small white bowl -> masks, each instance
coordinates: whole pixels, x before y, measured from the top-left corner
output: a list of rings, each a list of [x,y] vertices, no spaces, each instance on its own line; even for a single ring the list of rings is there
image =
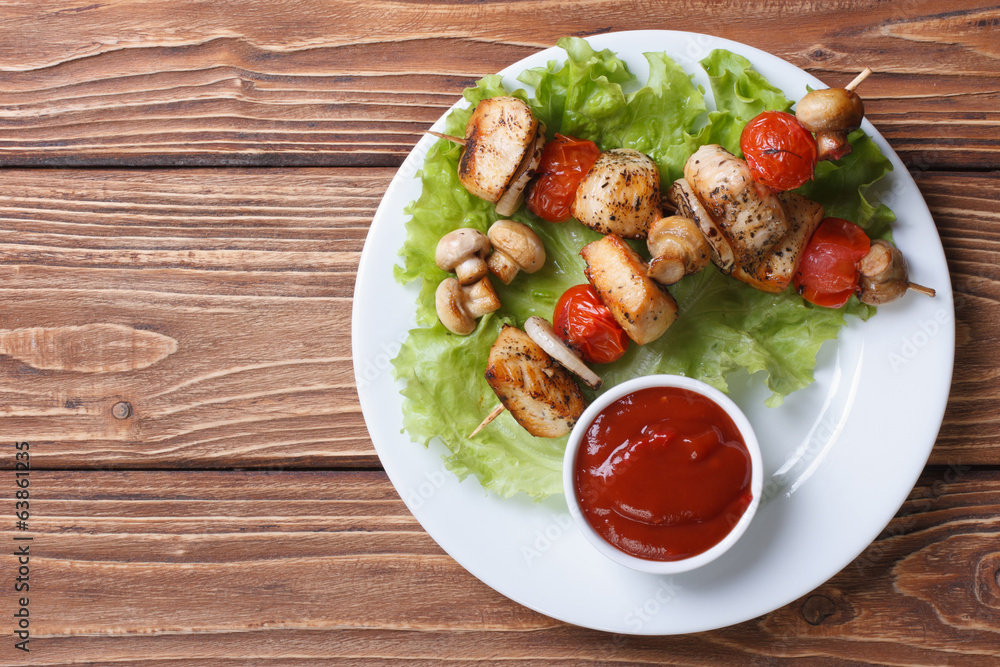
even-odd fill
[[[695,569],[715,560],[735,544],[746,530],[760,502],[763,483],[763,469],[760,447],[752,427],[744,414],[734,402],[720,391],[698,380],[676,375],[652,375],[629,380],[610,389],[596,399],[584,412],[570,434],[563,461],[563,487],[570,513],[577,526],[589,541],[603,554],[615,562],[633,569],[654,574],[675,574]],[[699,554],[679,560],[663,561],[639,558],[623,551],[606,541],[590,524],[582,512],[576,492],[575,471],[577,454],[585,433],[598,414],[616,400],[639,390],[658,387],[676,387],[700,394],[719,405],[729,416],[742,436],[750,456],[752,500],[737,524],[718,544]]]

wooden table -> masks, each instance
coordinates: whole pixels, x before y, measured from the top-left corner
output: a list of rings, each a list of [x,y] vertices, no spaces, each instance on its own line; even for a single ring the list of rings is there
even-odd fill
[[[751,3],[533,2],[90,0],[14,0],[0,4],[0,293],[0,432],[4,523],[0,566],[0,665],[232,665],[437,664],[442,661],[501,663],[773,664],[804,657],[810,665],[872,660],[906,664],[996,664],[1000,651],[1000,429],[995,406],[1000,390],[1000,322],[1000,8],[963,0]],[[865,64],[878,73],[864,84],[868,116],[907,163],[932,209],[948,256],[957,302],[957,361],[945,422],[925,473],[895,519],[857,561],[809,595],[765,616],[715,632],[663,638],[622,637],[568,626],[521,607],[485,586],[450,559],[412,518],[382,471],[363,422],[352,375],[349,313],[357,263],[370,219],[396,168],[424,130],[477,78],[553,44],[559,36],[662,27],[711,33],[770,50],[833,85],[843,85]],[[15,650],[17,558],[7,553],[27,534],[30,546],[30,653]],[[31,443],[29,530],[14,529],[15,441]]]

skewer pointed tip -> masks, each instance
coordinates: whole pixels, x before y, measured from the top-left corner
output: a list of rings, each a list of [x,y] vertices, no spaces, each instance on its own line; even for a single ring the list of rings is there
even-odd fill
[[[865,80],[868,76],[872,74],[871,68],[867,67],[844,88],[847,90],[852,91]]]
[[[437,132],[435,131],[427,130],[426,133],[441,139],[444,139],[463,146],[465,145],[465,140],[462,138]]]
[[[910,282],[908,285],[908,289],[910,289],[930,297],[936,297],[936,291],[932,288],[927,287],[914,283]]]
[[[494,408],[492,412],[477,426],[473,432],[469,434],[468,438],[471,439],[503,412],[506,409],[502,403]]]

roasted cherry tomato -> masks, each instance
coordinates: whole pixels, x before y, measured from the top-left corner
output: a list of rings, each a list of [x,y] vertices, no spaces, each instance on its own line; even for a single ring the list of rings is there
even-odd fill
[[[556,134],[554,139],[545,145],[536,174],[527,197],[527,207],[534,214],[550,222],[563,222],[571,218],[570,209],[580,182],[600,155],[600,151],[594,142]]]
[[[586,363],[609,363],[618,359],[626,352],[630,339],[598,296],[597,291],[589,283],[569,288],[560,298],[556,306],[553,321],[555,331],[569,346],[579,352]]]
[[[817,157],[816,142],[811,133],[804,128],[792,114],[775,111],[766,111],[757,116],[746,125],[741,135],[740,145],[754,179],[780,192],[796,188],[813,178]]]
[[[870,241],[864,230],[849,221],[837,218],[825,218],[811,237],[794,278],[794,286],[806,300],[817,305],[835,308],[843,306],[855,291],[858,283],[857,263],[869,252]]]

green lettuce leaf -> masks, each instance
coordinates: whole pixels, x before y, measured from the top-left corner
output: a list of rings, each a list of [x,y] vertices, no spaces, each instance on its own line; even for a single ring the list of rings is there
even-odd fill
[[[558,44],[569,56],[565,62],[550,61],[546,68],[534,68],[524,72],[517,78],[535,89],[532,107],[539,120],[545,124],[550,138],[557,131],[564,134],[593,141],[604,149],[608,148],[601,143],[604,137],[603,124],[625,112],[626,100],[622,85],[635,79],[626,64],[609,50],[596,51],[583,39],[571,37],[559,40]]]
[[[393,363],[395,376],[404,384],[404,427],[414,440],[426,444],[437,437],[449,449],[445,465],[461,478],[473,473],[486,488],[504,496],[522,492],[538,499],[561,491],[561,462],[566,438],[542,439],[529,436],[506,412],[472,440],[466,437],[498,401],[483,377],[489,350],[503,323],[521,324],[533,314],[551,319],[555,303],[568,286],[585,282],[579,249],[600,235],[574,221],[558,224],[543,222],[522,208],[513,218],[532,227],[545,243],[548,261],[536,275],[519,274],[509,287],[493,280],[504,307],[494,315],[483,318],[472,336],[452,336],[435,319],[433,293],[445,275],[432,261],[438,238],[455,228],[472,227],[485,231],[497,217],[493,205],[467,194],[457,179],[458,148],[442,140],[433,146],[421,171],[422,195],[406,209],[410,216],[395,278],[403,283],[422,281],[417,307],[421,328],[413,329]],[[603,150],[626,146],[648,154],[658,163],[665,186],[681,175],[686,158],[703,143],[719,143],[738,153],[739,135],[746,122],[765,109],[790,109],[791,102],[736,54],[716,50],[701,63],[708,73],[717,109],[711,111],[689,75],[664,54],[646,54],[651,69],[647,84],[626,94],[634,79],[623,61],[609,51],[595,51],[583,39],[567,38],[559,41],[569,57],[522,73],[519,80],[535,88],[530,100],[521,89],[512,93],[527,100],[551,135],[557,132],[594,140]],[[679,305],[679,318],[663,337],[645,346],[632,345],[620,361],[595,368],[609,388],[631,377],[654,373],[677,373],[696,377],[725,391],[729,374],[741,368],[761,375],[773,394],[766,404],[779,406],[786,395],[809,384],[820,345],[836,337],[848,314],[867,318],[874,310],[854,300],[840,310],[812,307],[791,291],[776,295],[760,292],[709,267],[670,288]],[[837,163],[823,163],[801,192],[825,205],[829,213],[858,222],[875,234],[886,232],[892,212],[865,199],[868,188],[892,167],[869,138],[859,131],[850,137],[856,151]],[[471,107],[450,113],[446,132],[462,135],[472,108],[480,99],[507,94],[497,77],[486,77],[464,93]]]
[[[700,63],[708,75],[717,110],[709,114],[709,121],[699,136],[699,144],[719,144],[735,155],[742,156],[739,140],[743,127],[752,119],[764,111],[775,110],[788,111],[793,103],[787,99],[781,90],[773,86],[762,76],[751,68],[751,62],[744,57],[722,49],[715,49]]]
[[[847,219],[864,228],[871,238],[890,238],[890,224],[896,220],[894,213],[883,204],[873,204],[865,197],[872,185],[892,169],[892,164],[880,151],[871,138],[859,129],[850,135],[849,140],[852,146],[852,152],[836,162],[821,162],[817,165],[815,178],[797,190],[801,194],[823,205],[827,216]]]

